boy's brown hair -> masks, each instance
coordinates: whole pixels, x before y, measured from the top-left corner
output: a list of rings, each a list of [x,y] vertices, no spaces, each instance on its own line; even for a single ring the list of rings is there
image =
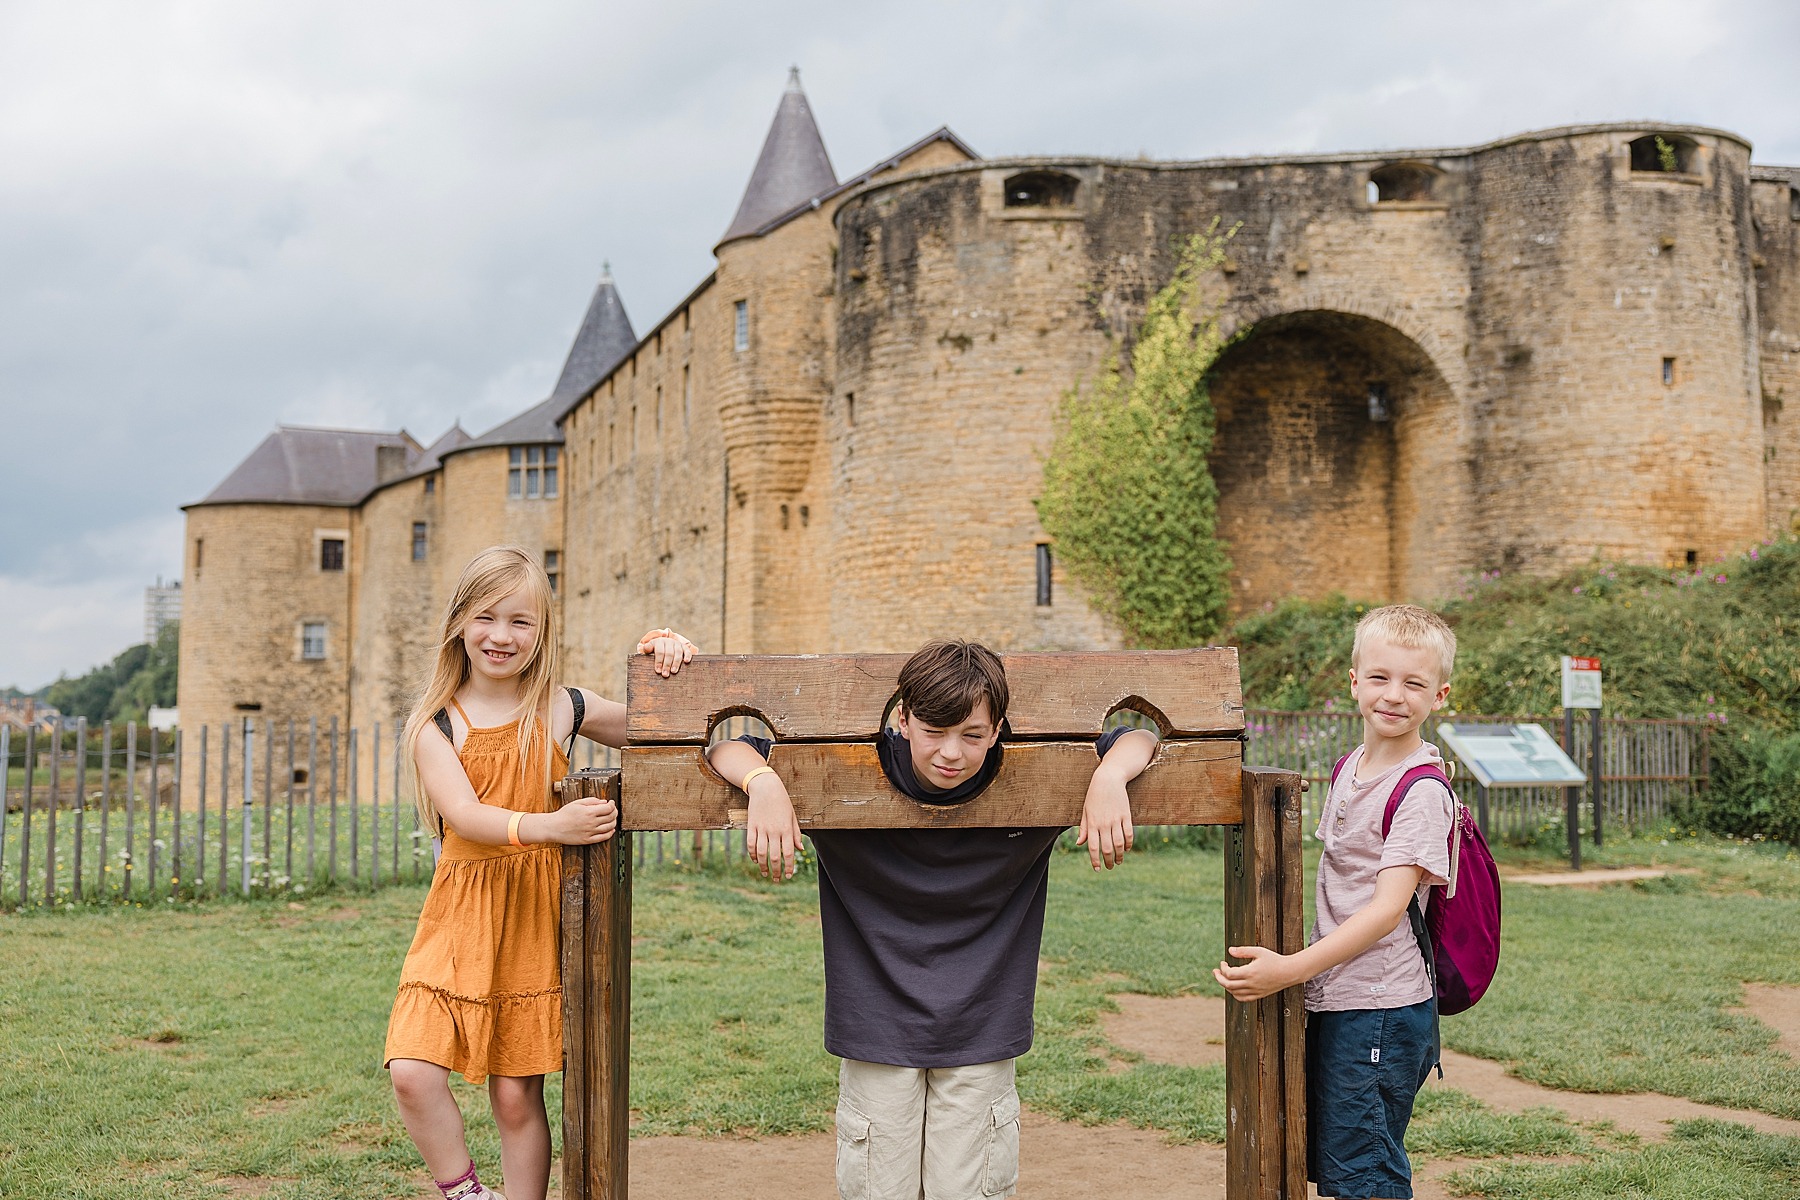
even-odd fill
[[[996,654],[980,644],[959,640],[942,640],[929,643],[907,659],[898,676],[898,698],[909,718],[937,728],[959,724],[969,716],[978,701],[985,700],[990,719],[997,727],[1005,717],[1009,701],[1009,691],[1003,664]]]

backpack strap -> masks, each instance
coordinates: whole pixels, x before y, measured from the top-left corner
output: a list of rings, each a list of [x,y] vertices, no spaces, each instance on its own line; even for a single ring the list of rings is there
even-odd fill
[[[1443,1078],[1441,1059],[1441,1036],[1436,998],[1438,987],[1438,974],[1434,951],[1424,913],[1415,892],[1408,905],[1408,920],[1421,953],[1433,994],[1432,1029],[1433,1062],[1439,1078]],[[1430,778],[1442,783],[1452,797],[1453,821],[1451,836],[1451,852],[1454,859],[1458,839],[1455,808],[1455,794],[1447,774],[1434,764],[1424,764],[1406,771],[1397,782],[1385,806],[1382,823],[1382,834],[1384,841],[1390,832],[1397,809],[1414,784]],[[1453,861],[1451,878],[1453,887],[1455,865]]]
[[[1330,778],[1328,787],[1335,786],[1336,780],[1351,756],[1352,755],[1347,753],[1336,761],[1330,773]]]
[[[572,686],[564,686],[571,702],[573,711],[572,727],[569,735],[566,756],[572,764],[575,740],[585,720],[585,701],[580,689]]]

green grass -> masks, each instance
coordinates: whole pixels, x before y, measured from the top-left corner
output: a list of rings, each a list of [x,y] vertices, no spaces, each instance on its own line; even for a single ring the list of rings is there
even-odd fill
[[[9,1063],[0,1084],[0,1196],[183,1197],[226,1194],[220,1180],[255,1175],[275,1198],[417,1196],[424,1176],[396,1116],[379,1060],[388,1007],[423,889],[408,885],[366,895],[29,911],[0,919],[0,1036]],[[1780,851],[1675,837],[1606,847],[1616,862],[1666,857],[1697,873],[1675,888],[1509,889],[1503,974],[1480,1007],[1443,1025],[1449,1046],[1516,1063],[1524,1076],[1565,1088],[1645,1088],[1800,1117],[1800,1069],[1773,1049],[1770,1031],[1729,1013],[1743,980],[1800,981],[1800,865]],[[646,869],[636,887],[633,1094],[639,1133],[828,1130],[835,1093],[835,1061],[821,1049],[822,990],[816,892],[809,880],[778,888],[715,858],[704,867]],[[1055,858],[1035,1049],[1021,1061],[1020,1088],[1029,1104],[1071,1120],[1131,1123],[1182,1140],[1223,1138],[1223,1070],[1138,1063],[1116,1074],[1098,1020],[1116,991],[1217,994],[1206,969],[1222,951],[1221,855],[1172,845],[1098,876],[1073,854]],[[1734,1127],[1697,1122],[1656,1147],[1545,1112],[1505,1115],[1453,1090],[1422,1095],[1409,1144],[1422,1155],[1482,1158],[1456,1178],[1490,1196],[1793,1196],[1800,1176],[1800,1144]],[[498,1154],[481,1091],[457,1084],[481,1162]]]

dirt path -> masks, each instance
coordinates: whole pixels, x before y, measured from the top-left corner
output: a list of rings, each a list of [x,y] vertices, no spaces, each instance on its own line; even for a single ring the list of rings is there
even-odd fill
[[[1071,1125],[1027,1109],[1022,1125],[1020,1200],[1085,1200],[1110,1194],[1142,1200],[1223,1200],[1224,1149],[1207,1145],[1169,1146],[1160,1134],[1118,1126]],[[823,1133],[795,1137],[745,1138],[652,1137],[632,1141],[630,1190],[635,1200],[687,1200],[694,1196],[729,1196],[734,1200],[836,1200],[833,1134]],[[1767,1132],[1800,1135],[1800,1123],[1760,1113],[1722,1108],[1657,1094],[1607,1095],[1556,1091],[1507,1076],[1503,1065],[1447,1051],[1443,1086],[1456,1087],[1508,1112],[1550,1105],[1579,1120],[1609,1120],[1654,1142],[1668,1136],[1670,1121],[1702,1116],[1736,1122]],[[1183,1066],[1223,1062],[1224,1001],[1218,998],[1117,995],[1120,1012],[1104,1015],[1103,1026],[1109,1041],[1150,1061]],[[1745,1010],[1781,1033],[1780,1047],[1800,1062],[1800,988],[1753,984],[1746,986]],[[1417,1200],[1452,1200],[1441,1179],[1478,1160],[1455,1158],[1420,1162],[1414,1184]]]
[[[1443,1055],[1444,1081],[1432,1077],[1427,1086],[1444,1086],[1467,1092],[1499,1109],[1512,1112],[1549,1105],[1581,1121],[1608,1120],[1653,1142],[1667,1137],[1670,1122],[1704,1117],[1744,1124],[1763,1132],[1800,1136],[1800,1122],[1754,1111],[1732,1109],[1654,1093],[1605,1094],[1558,1091],[1512,1077],[1501,1064],[1445,1050]],[[1222,1061],[1225,1006],[1223,998],[1114,996],[1122,1011],[1102,1017],[1107,1039],[1154,1062],[1193,1065]],[[1746,1003],[1753,1014],[1784,1034],[1783,1049],[1800,1048],[1800,989],[1753,984],[1746,987]]]

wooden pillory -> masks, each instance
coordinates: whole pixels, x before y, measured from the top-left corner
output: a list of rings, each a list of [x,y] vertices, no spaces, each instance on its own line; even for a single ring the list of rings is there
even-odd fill
[[[922,806],[891,789],[873,743],[891,704],[904,655],[700,656],[666,680],[641,656],[629,667],[627,737],[620,768],[579,771],[558,785],[561,797],[606,796],[620,802],[620,831],[743,828],[746,798],[712,772],[703,757],[713,727],[731,716],[754,715],[768,724],[777,740],[769,759],[787,787],[802,828],[962,828],[1076,825],[1095,763],[1093,744],[1109,714],[1134,708],[1156,721],[1162,738],[1153,762],[1128,788],[1137,825],[1230,825],[1225,861],[1225,944],[1261,944],[1290,954],[1303,946],[1299,775],[1243,764],[1244,717],[1236,652],[1227,648],[1181,651],[1004,655],[1011,693],[1010,732],[1002,772],[982,794],[954,808]],[[627,1200],[632,839],[621,836],[599,845],[564,849],[562,975],[565,1000],[564,1193],[566,1200]],[[1229,1200],[1298,1200],[1305,1195],[1302,1009],[1297,987],[1253,1004],[1226,1001],[1227,1193]],[[1195,963],[1196,979],[1212,964]]]

